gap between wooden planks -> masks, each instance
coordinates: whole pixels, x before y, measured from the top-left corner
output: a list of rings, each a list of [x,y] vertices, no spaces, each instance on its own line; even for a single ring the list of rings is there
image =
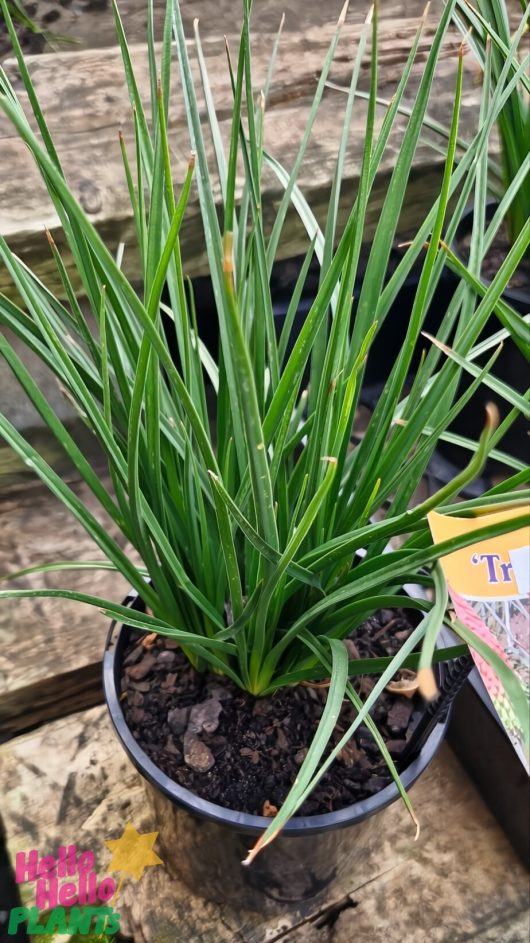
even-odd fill
[[[69,182],[77,198],[112,250],[121,242],[125,242],[124,270],[133,278],[138,270],[133,223],[118,142],[118,130],[122,128],[132,160],[134,147],[130,106],[118,48],[114,47],[28,57],[28,66]],[[0,117],[0,158],[3,166],[13,170],[0,178],[0,230],[12,247],[52,289],[62,291],[43,230],[46,225],[61,246],[58,220],[29,154],[5,117]],[[283,35],[266,113],[266,146],[287,169],[292,167],[334,26],[317,26]],[[298,180],[319,222],[324,223],[346,98],[345,94],[327,88]],[[379,61],[379,94],[388,99],[393,94],[418,26],[418,19],[399,19],[394,4],[387,19],[383,10],[380,26]],[[402,213],[400,233],[413,229],[437,196],[443,161],[439,154],[422,144],[418,150]],[[430,114],[448,127],[452,111],[459,35],[449,31],[442,47],[429,108]],[[206,37],[203,46],[223,138],[228,141],[232,95],[228,79],[223,36],[220,29],[218,38]],[[182,228],[181,239],[187,275],[204,274],[207,263],[195,189]],[[353,114],[350,147],[339,222],[344,222],[356,191],[364,138],[365,103],[359,100]],[[406,120],[399,117],[374,185],[365,237],[369,239],[377,221]],[[189,139],[180,91],[175,84],[171,114],[171,134],[176,183],[182,182],[188,162]],[[347,87],[360,34],[360,25],[346,22],[329,79]],[[480,89],[476,84],[472,58],[467,56],[465,93],[462,105],[462,127],[470,134],[477,119]],[[286,220],[280,253],[285,259],[305,251],[308,237],[293,211]],[[257,94],[265,77],[275,34],[260,31],[254,38],[253,59]],[[421,39],[406,102],[411,103],[424,68],[437,19],[436,11],[428,21]],[[133,45],[130,50],[142,96],[148,98],[149,80],[145,45]],[[267,221],[282,192],[276,177],[265,171],[264,213]],[[25,102],[15,61],[5,62],[6,71]],[[7,273],[0,270],[0,291],[12,291]],[[369,60],[364,61],[360,87],[368,88]],[[210,135],[206,132],[205,141],[212,170],[215,165]],[[237,35],[230,36],[229,41],[233,56],[237,47]],[[65,250],[65,261],[71,273],[73,262]],[[190,56],[195,60],[194,46],[190,41]],[[378,121],[386,110],[380,107]]]

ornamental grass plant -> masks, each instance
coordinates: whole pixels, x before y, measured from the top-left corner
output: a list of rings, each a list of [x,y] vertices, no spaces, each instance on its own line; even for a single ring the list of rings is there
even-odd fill
[[[234,98],[230,140],[223,142],[197,27],[194,52],[201,80],[195,81],[178,1],[168,0],[161,45],[154,42],[152,1],[149,8],[150,102],[143,102],[118,8],[115,23],[134,116],[135,140],[121,142],[124,169],[136,228],[137,247],[125,246],[125,253],[138,252],[140,292],[128,279],[69,188],[12,27],[6,0],[0,0],[33,116],[30,122],[5,72],[0,72],[0,106],[34,157],[58,217],[95,329],[82,308],[60,250],[48,237],[63,289],[55,296],[0,238],[0,255],[17,291],[16,301],[0,295],[0,321],[51,370],[104,452],[112,485],[108,487],[55,414],[5,335],[0,335],[1,356],[115,527],[143,561],[138,565],[15,427],[0,416],[0,434],[86,529],[107,561],[51,562],[43,570],[101,566],[122,573],[146,603],[144,612],[75,591],[4,589],[0,596],[62,596],[95,606],[113,619],[175,639],[197,670],[213,669],[258,698],[299,682],[330,678],[326,707],[294,787],[257,849],[267,843],[296,811],[359,723],[368,725],[410,812],[410,801],[370,712],[380,692],[403,665],[416,667],[427,680],[432,662],[462,654],[472,644],[496,670],[525,731],[529,723],[522,687],[500,658],[459,622],[452,626],[463,642],[447,651],[435,650],[439,629],[447,620],[448,593],[437,560],[447,552],[527,523],[528,468],[502,451],[502,437],[521,410],[528,414],[528,399],[494,378],[498,345],[510,332],[528,355],[529,325],[501,297],[530,240],[530,220],[523,224],[503,265],[487,287],[462,265],[460,287],[446,311],[436,339],[425,339],[426,353],[410,387],[406,385],[425,315],[447,261],[447,250],[487,152],[492,128],[522,69],[513,60],[486,97],[479,128],[460,160],[455,163],[463,82],[463,54],[455,57],[453,115],[440,191],[389,281],[385,277],[428,104],[439,53],[457,1],[449,0],[437,24],[372,241],[353,324],[352,301],[372,188],[412,73],[423,27],[422,21],[383,120],[377,119],[378,8],[370,10],[352,58],[352,73],[326,219],[321,227],[297,182],[346,15],[343,8],[320,75],[293,167],[283,168],[266,138],[266,116],[278,41],[263,90],[253,84],[250,2],[244,1],[239,53],[226,64]],[[481,382],[510,403],[510,413],[499,427],[491,410],[478,443],[461,439],[470,461],[459,477],[417,505],[412,501],[439,438]],[[408,273],[419,259],[423,266],[405,337],[361,440],[352,438],[364,371],[371,345]],[[179,234],[192,190],[197,192],[218,321],[221,350],[215,362],[199,338],[192,286],[185,276]],[[419,611],[419,624],[394,658],[350,661],[343,640],[376,609],[402,606]],[[307,233],[307,253],[281,334],[275,332],[270,280],[288,210],[296,212]],[[344,228],[338,229],[338,215],[358,79],[369,48],[371,77],[359,185]],[[425,515],[432,509],[464,516],[478,508],[520,506],[521,514],[507,523],[485,525],[479,533],[433,545]],[[192,154],[187,167],[173,166],[169,134],[176,59]],[[477,500],[457,500],[462,487],[478,475],[489,453],[505,464],[506,479]],[[290,333],[312,254],[320,263],[319,291],[289,353]],[[357,706],[357,718],[333,751],[322,760],[344,697]],[[264,222],[264,173],[274,173],[283,191],[271,225]],[[349,680],[358,673],[378,675],[373,692],[362,702]],[[420,598],[404,597],[404,583],[420,584],[433,592]],[[462,370],[474,379],[464,396],[455,395]],[[205,135],[214,141],[215,167],[207,163]],[[175,335],[178,358],[168,342],[167,318]],[[489,340],[476,343],[486,325],[492,326]],[[487,367],[474,364],[488,350]]]
[[[482,189],[476,202],[479,218],[484,209],[485,193],[489,191],[495,199],[500,200],[507,191],[514,180],[519,180],[516,199],[511,200],[504,216],[510,241],[513,243],[530,216],[530,79],[528,71],[530,60],[528,49],[528,24],[530,9],[527,0],[510,5],[504,0],[477,0],[473,5],[466,0],[457,0],[453,16],[479,67],[485,92],[484,106],[499,83],[504,81],[504,72],[515,74],[520,64],[524,65],[517,82],[503,97],[503,103],[496,120],[500,160],[490,159],[487,164],[488,175],[483,173],[479,179]],[[512,31],[510,12],[514,21],[518,6],[521,12],[519,22],[524,28]]]

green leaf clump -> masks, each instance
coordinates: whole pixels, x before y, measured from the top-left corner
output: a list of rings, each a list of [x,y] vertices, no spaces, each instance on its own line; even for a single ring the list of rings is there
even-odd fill
[[[138,628],[174,637],[197,670],[212,668],[258,697],[285,685],[331,677],[328,704],[296,784],[266,842],[298,808],[325,768],[321,762],[344,697],[349,697],[373,732],[409,810],[411,805],[369,712],[377,693],[361,704],[348,678],[361,671],[381,673],[376,692],[404,665],[431,665],[437,630],[448,616],[436,564],[445,553],[527,523],[528,467],[495,447],[529,400],[493,376],[496,350],[483,369],[474,360],[511,333],[528,349],[529,325],[502,296],[530,242],[530,220],[524,222],[495,278],[487,286],[461,263],[455,265],[459,286],[444,312],[437,336],[414,374],[412,364],[429,308],[450,256],[448,248],[487,155],[493,126],[521,74],[513,51],[507,68],[485,87],[480,127],[462,152],[458,130],[464,78],[462,53],[454,61],[454,111],[446,143],[440,191],[388,281],[387,270],[428,108],[439,54],[459,0],[446,2],[431,42],[373,236],[352,321],[352,299],[359,276],[373,187],[410,85],[424,25],[422,19],[392,100],[378,120],[378,10],[370,9],[355,51],[326,220],[317,220],[298,182],[346,16],[343,9],[323,65],[292,169],[283,168],[266,138],[266,116],[280,36],[274,45],[265,88],[257,93],[252,70],[251,3],[244,0],[239,50],[226,66],[234,102],[229,140],[223,138],[197,26],[194,37],[197,82],[177,0],[168,0],[161,44],[155,41],[149,0],[150,101],[144,103],[117,5],[114,15],[134,119],[134,140],[119,139],[136,237],[138,284],[131,283],[70,189],[31,82],[5,0],[0,0],[33,115],[30,121],[6,74],[0,70],[0,106],[35,159],[60,223],[72,267],[48,235],[63,290],[54,295],[0,238],[0,256],[16,288],[16,300],[0,294],[0,321],[51,370],[105,455],[111,485],[100,477],[46,399],[6,336],[0,335],[0,354],[100,505],[97,518],[6,417],[0,417],[0,434],[91,535],[107,560],[73,564],[78,567],[105,566],[122,573],[146,603],[146,611],[131,613],[117,602],[60,590],[1,590],[0,597],[34,594],[78,599]],[[467,467],[450,483],[419,503],[413,500],[438,442],[482,381],[509,402],[511,410],[499,431],[492,412],[478,442],[457,438],[472,453]],[[418,264],[420,277],[403,344],[393,354],[384,389],[360,436],[357,424],[367,360],[401,287]],[[343,641],[375,610],[390,605],[417,608],[422,615],[413,635],[393,660],[350,665]],[[192,200],[198,202],[219,331],[219,356],[212,359],[199,334],[193,292],[181,254],[181,229]],[[288,214],[296,214],[307,235],[307,250],[282,333],[276,333],[271,276]],[[426,523],[429,510],[466,514],[487,504],[522,508],[519,517],[434,546]],[[359,107],[358,78],[370,48],[370,78],[359,185],[343,226],[338,225],[353,108]],[[175,57],[189,133],[190,162],[174,166],[171,134]],[[489,454],[505,463],[508,479],[475,501],[456,501],[463,488],[479,475]],[[313,254],[320,265],[320,282],[300,331],[291,329]],[[265,180],[272,173],[283,191],[270,219]],[[436,589],[435,597],[406,598],[404,584]],[[463,396],[455,393],[463,369],[474,378]],[[208,162],[206,135],[213,141],[215,168]],[[61,570],[68,565],[52,562],[42,570]],[[492,342],[482,339],[491,325]]]

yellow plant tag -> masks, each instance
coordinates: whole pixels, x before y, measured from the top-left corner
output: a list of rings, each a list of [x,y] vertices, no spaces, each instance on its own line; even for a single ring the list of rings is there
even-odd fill
[[[530,689],[530,528],[523,527],[496,537],[482,540],[442,557],[440,561],[457,618],[488,645],[517,675],[528,696]],[[484,658],[472,649],[473,658],[496,710],[526,770],[530,773],[530,768],[521,730],[498,675]],[[520,515],[521,508],[487,513],[481,510],[475,518],[460,518],[432,512],[427,517],[435,544],[482,528],[488,523],[494,523]]]

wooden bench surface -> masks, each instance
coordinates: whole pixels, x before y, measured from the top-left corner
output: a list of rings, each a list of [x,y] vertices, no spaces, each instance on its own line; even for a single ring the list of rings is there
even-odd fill
[[[138,275],[132,221],[118,142],[119,128],[132,148],[131,112],[118,48],[114,45],[104,49],[90,48],[29,57],[29,68],[71,186],[79,200],[113,249],[121,240],[126,244],[124,267],[133,278]],[[323,4],[311,20],[318,4],[312,2],[301,18],[288,15],[266,113],[266,142],[271,153],[288,169],[292,166],[338,12]],[[0,155],[3,165],[15,170],[0,177],[0,232],[48,284],[58,290],[58,279],[43,232],[44,225],[51,229],[59,242],[58,221],[29,154],[3,116],[0,120]],[[319,221],[324,221],[346,96],[328,88],[298,181]],[[227,71],[223,32],[227,32],[233,54],[237,47],[237,32],[225,5],[214,16],[212,2],[185,5],[187,24],[196,12],[204,26],[204,51],[223,136],[227,141],[232,96]],[[417,28],[421,3],[391,4],[381,10],[379,94],[391,98]],[[427,146],[419,147],[400,225],[401,232],[413,230],[439,191],[441,156]],[[429,112],[448,126],[453,103],[457,51],[461,38],[453,31],[444,41]],[[265,77],[281,11],[281,3],[259,5],[253,49],[256,94]],[[345,24],[331,75],[333,81],[344,86],[348,84],[366,6],[355,2]],[[186,269],[190,275],[205,272],[206,260],[195,192],[181,233]],[[364,138],[364,104],[360,101],[354,111],[341,214],[344,220],[356,188]],[[171,125],[176,183],[184,177],[190,147],[181,100],[176,92],[171,115]],[[377,219],[389,174],[393,167],[405,118],[400,118],[373,188],[367,239]],[[476,119],[479,97],[471,57],[466,57],[466,88],[462,110],[462,125],[468,132]],[[424,31],[407,99],[410,104],[422,72],[441,4],[436,0]],[[288,218],[280,251],[284,258],[305,251],[306,240],[299,220],[292,213]],[[141,93],[147,97],[148,85],[146,47],[139,42],[130,47]],[[269,212],[281,193],[275,176],[266,173],[264,203]],[[16,87],[21,86],[13,59],[4,64]],[[0,291],[10,290],[8,276],[0,270]],[[369,61],[364,63],[360,87],[367,88]],[[209,134],[205,140],[212,158]]]
[[[414,943],[453,943],[461,939],[495,943],[526,943],[528,936],[528,877],[496,823],[448,748],[444,748],[410,793],[422,826],[419,842],[414,843],[411,822],[400,803],[395,803],[378,817],[378,829],[363,866],[364,880],[346,875],[319,906],[294,907],[271,919],[235,911],[206,901],[169,876],[163,865],[147,869],[139,883],[126,880],[116,904],[124,934],[136,943],[270,943],[281,940],[287,943]],[[110,855],[103,841],[120,836],[128,821],[141,833],[156,830],[140,779],[117,744],[104,708],[99,707],[45,726],[0,747],[0,780],[4,787],[2,811],[12,861],[17,852],[37,848],[43,855],[71,842],[95,854],[99,875],[105,874]],[[34,898],[34,884],[22,885],[22,902],[30,904]]]

